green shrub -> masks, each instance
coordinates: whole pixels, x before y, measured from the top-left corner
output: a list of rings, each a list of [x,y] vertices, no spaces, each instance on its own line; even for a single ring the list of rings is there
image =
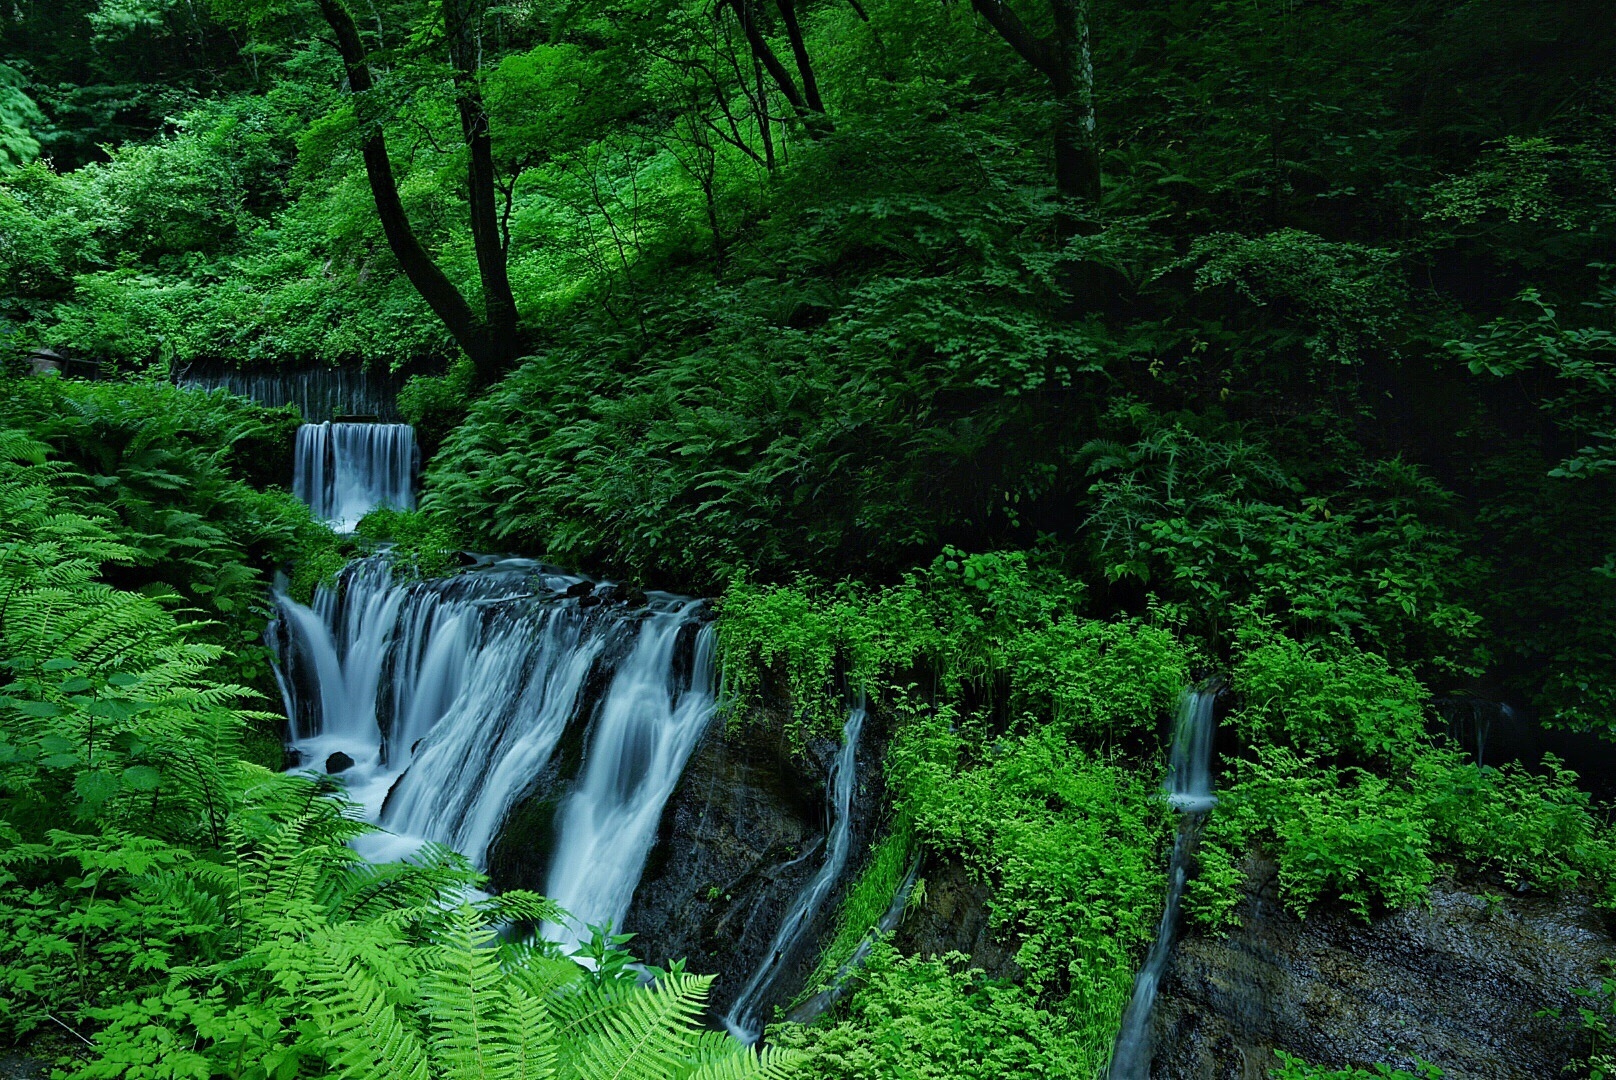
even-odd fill
[[[1335,1069],[1307,1064],[1301,1059],[1282,1051],[1276,1051],[1281,1063],[1279,1068],[1268,1073],[1272,1080],[1441,1080],[1444,1072],[1428,1063],[1420,1062],[1414,1072],[1394,1068],[1383,1063],[1376,1063],[1372,1070],[1359,1067]]]
[[[1056,1077],[1097,1079],[1108,1062],[1114,1030],[1103,1021],[1090,1025],[1088,1017],[1039,1008],[1030,993],[1019,987],[986,979],[980,971],[965,968],[967,958],[958,954],[928,959],[899,957],[890,947],[878,946],[866,963],[865,982],[847,1006],[845,1018],[808,1028],[787,1024],[772,1025],[768,1034],[772,1044],[806,1053],[801,1075],[814,1080],[931,1080],[946,1077],[964,1080],[1052,1080]]]
[[[982,733],[952,726],[949,710],[908,711],[889,755],[889,777],[921,840],[934,849],[953,853],[994,890],[989,904],[994,926],[1020,946],[1015,956],[1031,987],[1084,1013],[1119,1016],[1132,980],[1133,963],[1154,935],[1162,894],[1161,844],[1167,834],[1168,811],[1157,795],[1153,776],[1069,744],[1057,726],[981,746]]]
[[[1362,917],[1423,902],[1442,861],[1455,861],[1476,871],[1497,874],[1507,886],[1554,890],[1587,885],[1597,890],[1605,906],[1616,902],[1616,836],[1591,810],[1589,795],[1576,787],[1576,776],[1551,757],[1545,760],[1546,773],[1534,774],[1515,764],[1497,770],[1468,764],[1453,750],[1430,744],[1396,777],[1389,779],[1358,768],[1325,765],[1317,758],[1274,747],[1261,750],[1256,761],[1239,762],[1222,786],[1203,838],[1200,860],[1215,871],[1190,887],[1190,910],[1198,920],[1217,926],[1231,919],[1239,875],[1232,872],[1237,854],[1260,846],[1271,853],[1278,865],[1281,898],[1301,915],[1322,899],[1338,897]]]
[[[1231,686],[1241,702],[1227,721],[1249,745],[1281,744],[1322,756],[1344,755],[1355,759],[1404,762],[1426,748],[1425,735],[1429,694],[1413,677],[1392,668],[1383,657],[1356,648],[1346,641],[1299,641],[1275,631],[1270,623],[1257,621],[1245,623],[1237,633]]]
[[[363,540],[388,544],[387,554],[396,571],[406,578],[415,579],[446,576],[459,569],[459,558],[462,547],[457,529],[440,517],[417,510],[403,511],[388,506],[368,512],[355,528],[355,534]]]

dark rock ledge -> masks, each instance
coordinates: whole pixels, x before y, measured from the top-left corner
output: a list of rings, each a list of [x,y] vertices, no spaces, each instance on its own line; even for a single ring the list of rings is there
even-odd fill
[[[1275,1048],[1330,1067],[1369,1066],[1378,1061],[1410,1069],[1416,1057],[1440,1066],[1447,1080],[1548,1080],[1588,1049],[1574,1019],[1557,1020],[1537,1014],[1552,1008],[1573,1019],[1581,1000],[1571,988],[1596,986],[1616,954],[1607,918],[1584,895],[1517,895],[1502,885],[1447,880],[1434,885],[1429,906],[1382,915],[1368,923],[1343,908],[1317,905],[1304,922],[1286,911],[1278,901],[1273,864],[1255,858],[1249,862],[1240,925],[1224,937],[1191,932],[1181,941],[1163,985],[1154,1022],[1156,1052],[1152,1076],[1166,1080],[1260,1080],[1276,1062]]]

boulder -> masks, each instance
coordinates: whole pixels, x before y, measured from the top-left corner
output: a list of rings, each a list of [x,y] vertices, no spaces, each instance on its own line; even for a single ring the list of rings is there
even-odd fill
[[[352,767],[355,763],[350,756],[338,750],[327,757],[325,764],[326,773],[334,775],[342,772]]]

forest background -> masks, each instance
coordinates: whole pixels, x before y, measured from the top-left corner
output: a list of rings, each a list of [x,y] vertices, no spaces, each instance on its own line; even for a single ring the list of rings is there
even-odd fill
[[[1208,827],[1192,914],[1209,927],[1230,918],[1245,854],[1275,855],[1291,906],[1341,902],[1367,914],[1420,901],[1436,873],[1482,873],[1525,887],[1610,889],[1615,857],[1590,787],[1555,761],[1482,769],[1447,734],[1473,701],[1509,701],[1543,729],[1611,738],[1616,721],[1616,34],[1601,0],[1150,0],[573,3],[17,0],[0,23],[0,334],[12,355],[43,347],[96,363],[111,382],[6,381],[6,727],[0,737],[9,946],[0,1018],[18,1038],[64,1023],[98,1047],[85,1075],[118,1075],[164,1038],[197,1060],[136,1075],[251,1075],[363,1067],[343,1038],[385,1004],[425,1069],[455,1076],[445,971],[474,968],[484,925],[539,899],[444,915],[440,901],[471,874],[449,855],[420,872],[355,870],[338,804],[262,769],[279,761],[274,725],[235,694],[273,689],[260,639],[268,574],[292,566],[304,591],[353,553],[284,494],[291,415],[166,388],[190,364],[276,369],[345,362],[412,375],[399,400],[429,453],[420,512],[378,517],[367,530],[429,570],[455,548],[522,551],[587,571],[720,597],[726,661],[741,697],[784,677],[805,738],[835,731],[830,685],[847,674],[881,698],[893,727],[891,833],[843,912],[852,933],[916,844],[952,854],[986,881],[1025,978],[1003,987],[946,960],[881,955],[834,1024],[781,1034],[778,1067],[831,1076],[1093,1075],[1103,1068],[1132,973],[1155,927],[1169,825],[1152,792],[1172,700],[1202,673],[1229,677],[1223,798]],[[517,1016],[542,1014],[564,969],[524,953],[495,973]],[[249,912],[224,866],[316,890],[280,912]],[[307,955],[270,948],[294,926],[337,973],[320,986],[288,979]],[[358,939],[387,954],[371,997],[338,1002],[339,974],[370,962]],[[689,1024],[670,1027],[667,1070],[707,1068]],[[397,872],[410,880],[374,908],[353,875]],[[86,600],[107,620],[68,631],[59,615]],[[323,859],[319,888],[274,861]],[[695,984],[657,1023],[694,1017]]]

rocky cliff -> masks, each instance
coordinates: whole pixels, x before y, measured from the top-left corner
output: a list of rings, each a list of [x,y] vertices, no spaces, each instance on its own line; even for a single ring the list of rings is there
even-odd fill
[[[1551,1009],[1574,1018],[1581,1003],[1571,989],[1595,986],[1616,955],[1607,916],[1583,896],[1518,895],[1501,885],[1450,880],[1434,886],[1429,906],[1385,914],[1368,923],[1343,908],[1320,906],[1300,921],[1278,902],[1272,864],[1255,858],[1249,862],[1240,925],[1225,936],[1191,933],[1180,942],[1161,992],[1154,1020],[1155,1052],[1152,1076],[1164,1080],[1254,1080],[1266,1076],[1279,1048],[1313,1063],[1335,1067],[1378,1063],[1411,1069],[1418,1058],[1440,1067],[1448,1080],[1540,1080],[1560,1076],[1569,1061],[1587,1052],[1576,1023],[1540,1014]]]

